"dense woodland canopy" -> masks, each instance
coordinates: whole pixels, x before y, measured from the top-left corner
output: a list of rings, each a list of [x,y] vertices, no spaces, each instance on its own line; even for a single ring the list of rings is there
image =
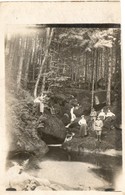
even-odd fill
[[[61,88],[62,86],[69,87],[73,86],[74,87],[84,89],[91,89],[93,81],[94,79],[94,89],[97,90],[97,82],[102,78],[102,88],[107,90],[109,93],[111,84],[115,89],[120,81],[121,68],[120,67],[120,29],[116,28],[101,29],[97,28],[43,28],[38,27],[36,28],[30,27],[25,28],[21,28],[17,27],[15,31],[9,32],[6,37],[6,73],[8,81],[9,82],[17,83],[16,88],[18,91],[21,87],[26,89],[31,90],[35,97],[39,94],[41,90],[49,90],[53,87]]]
[[[20,109],[16,108],[16,115],[11,124],[12,126],[16,125],[23,129],[33,129],[33,133],[35,131],[37,122],[33,122],[38,119],[34,119],[31,115],[32,109],[31,107],[28,111],[24,104],[28,104],[29,98],[27,101],[27,92],[32,100],[43,92],[53,95],[60,94],[65,96],[67,93],[72,94],[75,90],[83,92],[88,91],[91,96],[91,109],[94,105],[94,94],[99,91],[105,92],[105,102],[107,106],[111,106],[114,101],[117,102],[117,107],[121,119],[121,63],[120,28],[76,28],[52,27],[40,25],[34,26],[14,26],[8,27],[5,39],[5,51],[6,93],[7,91],[6,101],[8,101],[8,92],[17,95],[16,100],[20,98]],[[11,111],[6,111],[12,113],[12,108],[16,101],[12,98],[11,105]],[[30,116],[31,117],[32,124],[27,122]],[[21,98],[22,92],[23,91],[25,95]],[[24,112],[26,116],[21,118]],[[17,122],[21,119],[21,124]],[[19,135],[17,135],[17,140],[19,139]],[[19,106],[17,101],[17,107]],[[9,116],[14,114],[8,114]],[[61,121],[58,123],[62,124]],[[10,122],[8,126],[10,127]]]

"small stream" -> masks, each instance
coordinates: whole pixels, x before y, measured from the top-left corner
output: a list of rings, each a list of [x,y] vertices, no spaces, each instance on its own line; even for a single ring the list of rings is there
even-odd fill
[[[85,152],[85,153],[72,152],[70,153],[59,147],[49,147],[49,151],[45,156],[43,159],[43,161],[49,160],[58,161],[67,161],[78,162],[82,162],[88,164],[88,163],[95,166],[95,167],[91,169],[94,173],[108,182],[112,188],[106,189],[106,191],[111,191],[114,189],[113,184],[114,186],[114,181],[117,176],[122,168],[122,156],[118,155],[119,156],[111,156],[103,154],[95,153],[89,153]]]
[[[45,169],[44,173],[46,177],[46,166],[50,165],[52,161],[52,166],[54,166],[58,165],[61,163],[67,163],[68,166],[72,165],[72,163],[76,163],[76,170],[73,170],[77,172],[79,165],[82,167],[82,164],[80,163],[83,163],[83,169],[82,171],[84,172],[84,167],[85,165],[89,167],[89,174],[95,175],[100,180],[106,181],[107,184],[108,182],[108,188],[106,185],[105,189],[102,190],[105,191],[114,191],[115,189],[114,185],[115,185],[114,181],[115,181],[119,172],[122,168],[122,156],[118,155],[119,156],[111,156],[103,154],[95,153],[80,153],[72,152],[70,153],[60,147],[49,147],[49,151],[40,161],[41,164],[43,164],[43,170],[45,167]],[[14,157],[13,160],[20,161],[28,158],[27,154],[24,155],[22,154]],[[43,173],[41,168],[41,170],[39,170],[39,169],[34,171],[40,178]],[[82,180],[84,180],[84,174],[82,175],[78,177],[82,177]],[[46,165],[49,161],[50,164]],[[61,170],[62,169],[63,171],[63,167],[59,169]],[[30,167],[32,173],[32,166],[31,168]],[[56,167],[55,166],[55,171],[56,171]],[[66,171],[68,170],[66,169],[65,169]],[[50,169],[51,171],[51,166]]]

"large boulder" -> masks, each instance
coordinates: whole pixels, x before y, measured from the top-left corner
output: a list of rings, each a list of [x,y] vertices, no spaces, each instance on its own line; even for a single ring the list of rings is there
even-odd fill
[[[9,150],[8,150],[10,158],[11,156],[15,156],[18,153],[26,153],[33,154],[37,156],[39,155],[42,156],[46,153],[48,152],[48,147],[45,142],[41,140],[42,139],[37,136],[35,131],[33,132],[34,131],[29,132],[31,131],[28,131],[24,132],[14,132],[11,134],[10,132],[10,136],[8,140],[8,146]]]
[[[54,115],[48,114],[49,115],[45,114],[41,116],[40,117],[38,123],[38,127],[37,127],[39,135],[40,135],[43,140],[47,143],[62,143],[64,140],[66,136],[66,129],[62,121],[63,120],[61,120]]]
[[[41,178],[35,177],[27,173],[23,170],[23,167],[18,164],[16,164],[8,169],[6,173],[5,184],[6,190],[12,188],[16,190],[17,191],[32,191],[36,190],[37,191],[49,190],[53,191],[52,190],[56,191],[60,190],[64,190],[65,189],[61,186],[57,184],[51,183],[48,179],[44,178]],[[21,171],[22,170],[24,171]]]

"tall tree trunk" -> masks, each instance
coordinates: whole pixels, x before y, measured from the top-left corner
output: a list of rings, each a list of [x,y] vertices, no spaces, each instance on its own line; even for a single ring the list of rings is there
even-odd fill
[[[115,73],[119,73],[120,70],[121,72],[121,59],[120,61],[121,57],[121,55],[120,57],[121,53],[120,49],[121,49],[118,42],[119,38],[117,34],[117,37],[115,45],[115,59],[116,57],[115,66]]]
[[[34,41],[32,37],[32,46],[31,44],[32,49],[31,60],[31,64],[35,62],[34,60],[35,56],[36,48],[36,44],[35,39]]]
[[[88,55],[88,81],[90,84],[91,80],[91,69],[90,71],[91,67],[91,57],[89,52]]]
[[[28,55],[28,59],[27,60],[25,73],[24,82],[24,86],[26,90],[27,88],[27,84],[29,71],[30,61],[30,55]]]
[[[22,68],[23,66],[23,60],[24,60],[23,56],[21,56],[19,62],[19,68],[17,78],[17,91],[19,91],[21,84]]]
[[[88,62],[87,57],[87,53],[86,51],[85,60],[86,58],[85,71],[85,82],[87,82],[87,78],[88,74],[87,75],[88,71]]]
[[[71,70],[72,71],[71,74],[72,81],[74,81],[75,77],[74,76],[74,54],[72,49],[72,56],[71,54],[72,57]]]
[[[83,77],[83,81],[85,81],[85,51],[83,54],[83,65],[82,63],[83,67],[83,73],[82,71]]]
[[[42,85],[41,90],[41,94],[44,92],[45,88],[45,84],[46,78],[45,74],[43,74]]]
[[[27,45],[25,54],[25,58],[27,59],[26,63],[25,67],[26,65],[24,76],[24,88],[27,89],[28,76],[29,72],[29,68],[32,55],[31,54],[30,41],[30,40],[27,36]]]
[[[11,76],[12,67],[13,65],[13,61],[15,53],[15,46],[17,41],[17,37],[15,35],[14,38],[13,37],[11,41],[10,39],[10,43],[9,47],[10,45],[9,52],[9,65],[8,72],[9,74],[7,75]]]
[[[102,74],[103,75],[102,71],[103,61],[103,49],[101,49],[101,66],[100,70],[101,76],[100,74],[101,78],[103,78]]]
[[[108,48],[105,48],[105,72],[104,70],[105,74],[104,72],[104,77],[106,85],[107,85],[107,80],[108,76],[107,78],[108,72],[108,52],[109,52]]]
[[[44,57],[42,61],[39,73],[37,79],[34,90],[34,97],[36,98],[37,97],[37,93],[38,85],[40,80],[44,65],[46,61],[48,54],[49,50],[49,46],[50,46],[54,31],[54,29],[50,29],[49,37],[47,41],[48,43],[47,47],[46,48]],[[47,32],[48,34],[48,31]]]
[[[93,65],[92,78],[92,89],[91,102],[91,110],[93,108],[94,104],[94,91],[95,77],[95,50],[94,48],[93,55]]]
[[[80,68],[80,50],[79,53],[78,59],[77,72],[77,79],[76,77],[77,83],[79,81],[80,73],[79,66]]]
[[[96,68],[95,73],[95,78],[96,76],[95,81],[95,91],[97,89],[97,85],[98,77],[98,67],[99,69],[98,64],[98,52],[99,54],[98,49],[96,49],[96,59],[95,70]]]
[[[23,68],[24,54],[25,46],[25,42],[26,40],[21,39],[21,44],[20,48],[21,46],[20,53],[19,66],[17,77],[17,90],[18,92],[21,86],[22,70]]]
[[[108,78],[107,89],[107,93],[106,102],[107,106],[110,106],[111,104],[111,76],[112,72],[111,74],[112,68],[112,63],[111,59],[112,53],[112,48],[107,49],[109,50],[108,66]]]
[[[90,90],[92,86],[91,86],[93,75],[92,71],[93,73],[93,52],[91,52],[90,55],[90,59],[91,67],[90,68],[91,72],[90,70],[91,74],[90,79],[90,84],[89,88]]]
[[[35,63],[33,63],[32,67],[33,71],[32,78],[33,82],[35,79]]]
[[[98,71],[97,69],[98,75],[98,81],[100,78],[100,64],[101,52],[102,51],[98,50]]]

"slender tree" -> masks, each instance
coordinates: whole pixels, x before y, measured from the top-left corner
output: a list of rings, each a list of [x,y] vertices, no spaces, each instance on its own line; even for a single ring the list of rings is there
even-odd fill
[[[32,55],[30,45],[30,40],[31,39],[27,38],[27,46],[26,50],[27,50],[25,53],[26,60],[25,64],[25,68],[24,79],[24,88],[27,89],[28,76],[29,72],[29,68],[31,59],[31,53]]]
[[[91,101],[91,110],[93,108],[94,104],[94,92],[95,78],[95,48],[93,51],[93,64],[92,77],[92,89],[91,94],[92,92]]]
[[[95,91],[97,89],[97,85],[98,77],[98,67],[99,69],[98,62],[98,52],[99,54],[98,49],[97,47],[96,52],[96,58],[95,71]]]
[[[20,45],[21,43],[20,48],[20,54],[19,63],[19,67],[17,77],[17,90],[18,92],[21,86],[21,82],[23,67],[24,56],[26,43],[26,37],[24,40],[23,37],[20,41]]]
[[[111,60],[112,54],[112,48],[108,48],[109,52],[108,65],[108,78],[107,87],[107,91],[106,102],[107,106],[110,106],[111,104],[111,82],[112,68],[112,58]]]
[[[47,35],[46,44],[47,42],[46,47],[44,57],[42,61],[38,76],[36,82],[34,90],[34,96],[36,99],[37,95],[37,91],[39,83],[42,73],[44,64],[45,64],[46,60],[48,55],[49,49],[53,35],[54,31],[53,27],[52,29],[48,28],[46,33]]]
[[[43,74],[42,85],[41,90],[41,92],[42,94],[45,89],[46,76],[46,74]]]
[[[86,58],[85,64],[86,62],[85,67],[85,80],[87,83],[88,70],[88,56],[86,51],[85,56],[85,60]]]

